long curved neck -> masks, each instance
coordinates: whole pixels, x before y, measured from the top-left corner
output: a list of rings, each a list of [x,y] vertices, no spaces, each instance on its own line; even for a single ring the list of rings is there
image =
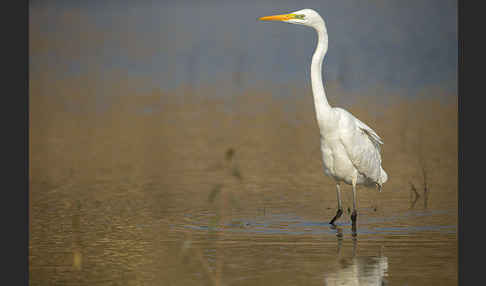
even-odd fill
[[[328,48],[328,37],[326,28],[323,22],[322,25],[318,25],[314,28],[317,32],[318,37],[318,41],[317,46],[312,58],[311,69],[311,81],[315,107],[316,113],[318,120],[325,119],[326,115],[329,114],[331,107],[328,102],[326,96],[322,80],[322,64]]]

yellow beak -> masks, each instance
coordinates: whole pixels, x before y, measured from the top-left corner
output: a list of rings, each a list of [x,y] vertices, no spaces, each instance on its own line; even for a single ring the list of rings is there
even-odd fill
[[[284,21],[292,19],[295,19],[296,14],[283,14],[281,15],[276,15],[260,17],[259,20],[264,21]]]

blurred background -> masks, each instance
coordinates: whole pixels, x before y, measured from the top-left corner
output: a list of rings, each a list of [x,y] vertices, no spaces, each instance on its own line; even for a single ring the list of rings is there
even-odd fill
[[[38,1],[30,1],[30,74],[32,91],[43,95],[60,93],[60,89],[50,82],[62,79],[72,88],[91,88],[90,92],[100,97],[120,94],[147,93],[157,90],[165,92],[191,86],[196,93],[206,86],[217,86],[214,95],[229,96],[247,88],[266,87],[276,95],[289,95],[287,89],[273,86],[292,84],[302,88],[309,85],[308,65],[316,44],[315,32],[307,27],[258,22],[257,18],[263,15],[283,13],[311,7],[318,11],[326,21],[329,35],[329,51],[325,61],[324,77],[327,84],[349,91],[363,91],[380,88],[382,93],[396,91],[412,97],[422,89],[439,88],[449,93],[457,93],[457,24],[456,1],[382,1],[378,0],[364,1],[262,1],[151,1]]]
[[[457,2],[448,0],[252,1],[87,1],[29,1],[30,190],[30,285],[271,285],[275,284],[376,285],[386,280],[393,285],[457,284],[457,39]],[[335,230],[326,224],[336,211],[335,183],[323,174],[318,131],[310,85],[310,61],[316,45],[316,33],[308,27],[256,21],[258,17],[295,11],[305,8],[316,9],[326,21],[330,46],[323,67],[323,78],[330,105],[344,107],[371,127],[385,140],[383,165],[390,177],[382,193],[364,189],[358,194],[358,239],[351,237],[348,213],[344,214]],[[349,191],[343,192],[344,208],[353,203]]]

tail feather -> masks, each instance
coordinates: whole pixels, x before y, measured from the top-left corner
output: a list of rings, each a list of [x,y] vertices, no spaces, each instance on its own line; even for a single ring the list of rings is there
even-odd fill
[[[388,180],[388,176],[384,169],[382,167],[381,169],[379,182],[377,183],[379,192],[381,192],[382,188],[382,185]]]

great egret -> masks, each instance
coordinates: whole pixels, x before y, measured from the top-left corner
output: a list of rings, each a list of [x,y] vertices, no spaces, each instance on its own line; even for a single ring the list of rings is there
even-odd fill
[[[357,197],[356,192],[356,185],[363,185],[368,187],[377,186],[380,192],[383,184],[387,181],[388,176],[381,165],[381,146],[383,142],[374,130],[344,109],[329,106],[322,81],[322,63],[328,49],[328,36],[325,22],[317,12],[311,9],[304,9],[287,14],[260,17],[259,20],[266,21],[279,21],[307,26],[314,28],[318,36],[317,46],[312,58],[311,67],[311,81],[316,115],[319,128],[324,172],[335,180],[338,206],[337,212],[330,222],[332,225],[343,213],[341,202],[340,182],[352,185],[353,197],[353,210],[351,216],[353,230],[356,230],[357,209],[356,204]]]

